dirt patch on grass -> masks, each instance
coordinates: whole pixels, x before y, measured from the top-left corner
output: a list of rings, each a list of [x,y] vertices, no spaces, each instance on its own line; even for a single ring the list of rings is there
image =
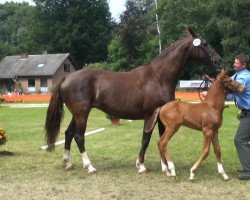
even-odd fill
[[[0,157],[7,156],[12,156],[16,155],[12,152],[8,151],[3,150],[5,151],[0,151]]]

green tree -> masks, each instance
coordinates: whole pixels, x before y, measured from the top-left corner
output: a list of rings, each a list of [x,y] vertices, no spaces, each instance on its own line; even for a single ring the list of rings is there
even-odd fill
[[[192,27],[196,31],[200,33],[203,37],[207,39],[208,43],[212,45],[219,54],[222,50],[222,47],[220,43],[221,39],[220,34],[217,35],[218,31],[210,22],[210,20],[213,15],[212,11],[215,5],[216,0],[209,0],[211,1],[203,0],[158,0],[158,11],[160,19],[161,35],[163,46],[168,46],[179,39],[185,35],[188,27]],[[204,71],[201,65],[193,64],[186,68],[181,77],[183,79],[200,78]]]
[[[36,30],[36,36],[37,34],[36,42],[40,44],[45,44],[55,52],[70,52],[75,58],[79,65],[83,65],[86,63],[101,61],[105,60],[107,57],[107,45],[111,39],[111,17],[108,5],[107,0],[90,0],[86,1],[78,0],[35,0],[36,5],[36,19],[38,28]]]
[[[157,32],[156,26],[154,21],[154,17],[152,14],[153,6],[152,8],[153,3],[152,1],[140,0],[128,0],[126,3],[126,10],[121,14],[120,19],[121,21],[116,28],[114,32],[113,40],[109,47],[109,62],[111,62],[112,68],[119,70],[126,71],[138,66],[147,62],[158,53],[156,48],[157,44],[156,36]],[[117,50],[117,53],[113,52]]]
[[[2,58],[7,55],[12,54],[19,54],[23,52],[31,53],[38,50],[35,44],[32,39],[32,20],[34,9],[35,8],[27,3],[15,3],[11,2],[11,3],[0,4],[0,49],[1,49],[0,53],[0,57]]]
[[[241,0],[237,1],[233,0],[218,0],[214,8],[214,13],[213,17],[210,22],[210,24],[214,25],[218,31],[221,36],[221,43],[223,47],[223,56],[225,64],[229,69],[232,69],[232,63],[235,56],[240,53],[244,53],[249,55],[250,49],[250,11],[249,13],[250,1],[248,0]]]

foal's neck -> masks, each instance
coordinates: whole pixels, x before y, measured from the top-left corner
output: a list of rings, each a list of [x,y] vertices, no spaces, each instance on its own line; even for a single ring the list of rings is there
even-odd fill
[[[222,112],[224,108],[225,98],[225,93],[224,86],[220,83],[217,82],[216,84],[212,84],[212,85],[209,91],[205,100],[205,102],[211,105],[220,112]]]

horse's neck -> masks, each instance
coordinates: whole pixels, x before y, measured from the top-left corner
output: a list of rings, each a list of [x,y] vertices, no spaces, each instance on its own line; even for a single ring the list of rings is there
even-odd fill
[[[225,93],[224,88],[222,85],[219,85],[215,84],[217,85],[212,85],[207,95],[205,102],[213,106],[213,108],[214,108],[220,112],[222,112],[224,108],[225,97]]]
[[[174,83],[175,85],[176,86],[182,71],[188,59],[189,53],[189,48],[190,44],[187,38],[185,41],[180,44],[177,45],[168,51],[161,53],[164,55],[161,55],[156,59],[152,61],[151,65],[165,83]]]

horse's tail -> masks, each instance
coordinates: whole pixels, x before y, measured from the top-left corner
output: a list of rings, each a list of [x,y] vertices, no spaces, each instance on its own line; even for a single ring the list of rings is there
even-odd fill
[[[47,110],[46,120],[45,125],[45,139],[47,143],[48,147],[48,151],[50,151],[54,150],[55,146],[54,142],[55,143],[60,130],[60,125],[63,118],[64,113],[63,106],[63,100],[61,96],[60,89],[61,86],[65,79],[65,76],[58,81],[57,85],[56,85],[50,100],[49,106]]]

